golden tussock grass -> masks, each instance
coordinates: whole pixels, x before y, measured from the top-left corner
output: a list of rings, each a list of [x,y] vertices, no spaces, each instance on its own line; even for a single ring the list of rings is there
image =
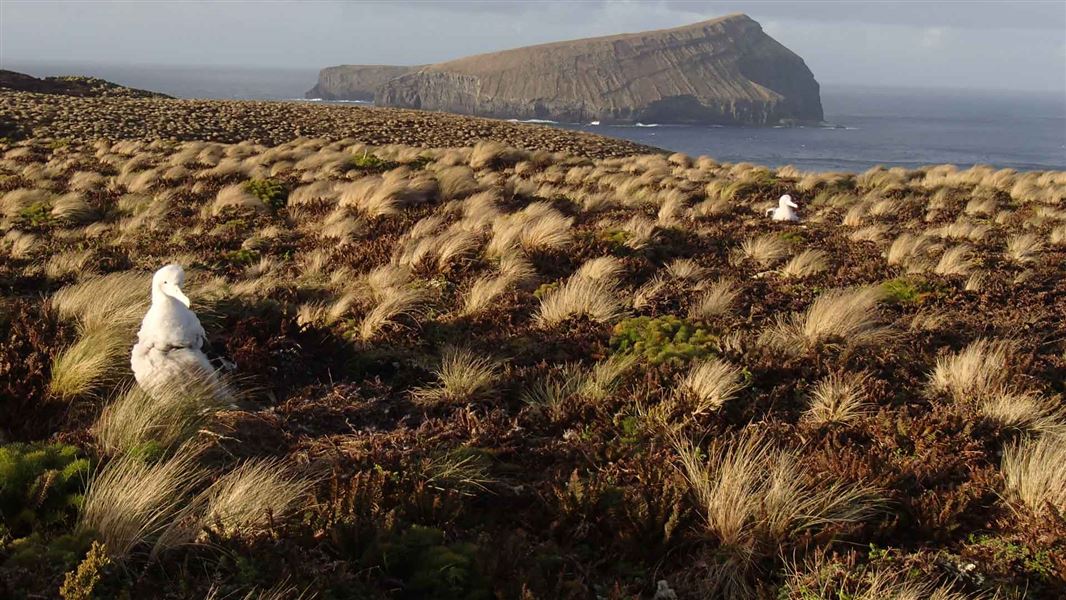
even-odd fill
[[[470,168],[463,166],[452,166],[440,170],[435,173],[441,199],[446,200],[459,199],[470,195],[480,190],[480,186],[474,177],[473,172]]]
[[[301,502],[310,490],[313,481],[292,475],[281,461],[274,459],[252,459],[244,462],[217,479],[202,495],[206,508],[201,520],[203,528],[212,528],[226,535],[253,535],[266,531],[271,524],[285,520],[301,508]]]
[[[379,300],[361,320],[358,327],[358,336],[364,341],[369,341],[383,332],[387,327],[396,325],[401,318],[407,318],[416,319],[424,314],[431,296],[428,290],[415,286],[387,288],[381,291]]]
[[[56,198],[52,205],[51,216],[62,224],[70,226],[79,226],[92,222],[98,217],[98,213],[85,199],[80,193],[69,193]]]
[[[571,318],[583,316],[597,322],[609,322],[619,318],[625,313],[613,281],[589,279],[584,277],[573,276],[561,284],[557,289],[550,291],[541,298],[540,305],[534,320],[542,326],[553,326]]]
[[[437,380],[436,386],[418,389],[413,392],[414,397],[420,401],[435,402],[468,402],[476,400],[491,392],[500,374],[500,363],[491,357],[480,355],[467,348],[452,346],[443,349],[439,364],[433,372]]]
[[[758,561],[776,555],[787,541],[794,536],[828,527],[861,522],[874,514],[880,503],[878,490],[867,485],[815,480],[806,473],[796,452],[776,447],[763,436],[749,429],[728,440],[717,440],[704,454],[697,446],[686,440],[675,440],[674,445],[682,472],[689,484],[706,535],[715,541],[723,554],[715,559],[707,573],[705,591],[718,597],[741,598],[751,597],[751,579],[757,576]]]
[[[824,251],[816,249],[808,249],[795,256],[791,259],[781,268],[780,272],[783,276],[793,278],[803,278],[812,276],[825,271],[828,269],[828,254]]]
[[[850,423],[868,414],[872,407],[867,394],[866,387],[869,377],[864,373],[846,373],[831,375],[819,381],[814,387],[810,395],[808,408],[803,415],[804,420],[816,424],[839,423]]]
[[[1034,262],[1044,248],[1041,237],[1033,233],[1026,233],[1010,237],[1007,241],[1005,254],[1008,259],[1018,264],[1026,264]]]
[[[696,284],[707,277],[709,270],[690,258],[678,258],[668,263],[666,268],[668,275],[674,279]]]
[[[70,250],[51,256],[45,266],[45,273],[48,278],[54,280],[62,279],[68,276],[82,276],[91,275],[93,266],[90,262],[95,254],[90,250]]]
[[[894,336],[892,330],[881,324],[877,308],[878,304],[885,297],[885,293],[878,285],[864,288],[830,290],[820,295],[804,313],[795,313],[787,318],[778,318],[777,322],[766,329],[760,337],[761,341],[788,352],[795,352],[819,343],[837,341],[852,346],[874,345],[886,342]]]
[[[679,382],[678,389],[682,396],[691,401],[691,414],[700,414],[717,410],[724,404],[735,397],[745,386],[742,375],[742,370],[726,361],[714,358],[697,361]]]
[[[1050,509],[1061,515],[1066,510],[1066,437],[1053,435],[1045,435],[1033,440],[1024,440],[1007,446],[1003,452],[1001,469],[1009,496],[1020,502],[1035,514],[1042,514]]]
[[[933,272],[940,275],[968,275],[978,264],[974,256],[973,250],[968,245],[957,245],[948,249],[943,253],[933,269]]]
[[[512,166],[528,157],[528,152],[511,147],[496,141],[479,141],[473,148],[470,154],[469,164],[472,169],[498,168]]]
[[[49,383],[49,391],[53,396],[66,401],[98,392],[102,387],[118,383],[128,371],[128,353],[134,342],[131,332],[112,326],[100,326],[81,336],[78,340],[55,356],[51,366],[51,377]]]
[[[1010,376],[1008,368],[1011,358],[1016,350],[1016,345],[1008,340],[979,339],[972,342],[959,352],[938,358],[934,369],[929,376],[929,386],[932,391],[947,394],[957,401],[975,400],[984,398],[1005,388]]]
[[[574,273],[573,276],[575,278],[606,282],[612,285],[619,281],[624,271],[624,266],[621,260],[615,257],[606,256],[591,259],[582,264]]]
[[[79,512],[78,529],[82,531],[94,531],[114,559],[124,559],[135,551],[146,550],[155,555],[169,549],[192,541],[191,535],[178,535],[179,523],[190,514],[189,493],[205,474],[197,464],[197,455],[189,448],[182,448],[171,457],[157,462],[147,462],[141,457],[126,455],[111,460],[95,473],[90,480]]]
[[[64,287],[52,295],[51,304],[61,318],[77,320],[84,330],[90,331],[109,326],[119,326],[131,328],[140,320],[150,303],[151,274],[131,271],[127,271],[84,279],[80,282]]]
[[[767,268],[778,262],[788,254],[789,246],[780,236],[770,233],[753,238],[749,238],[743,241],[739,250],[739,256],[753,261],[763,268]]]
[[[228,210],[239,212],[249,211],[254,212],[267,212],[268,208],[260,199],[245,190],[243,184],[234,184],[222,188],[216,196],[215,200],[209,205],[204,207],[209,209],[208,213],[212,216],[217,216]]]
[[[725,315],[729,313],[740,291],[736,282],[729,279],[720,279],[708,285],[695,299],[688,309],[689,317],[696,320],[706,320]]]
[[[983,396],[979,401],[978,410],[981,415],[1005,427],[1043,434],[1066,435],[1066,409],[1059,398],[1050,398],[1033,391],[1015,391],[1003,388]]]
[[[233,388],[226,382],[217,380],[215,375],[201,377],[191,373],[189,378],[174,379],[153,387],[150,394],[134,383],[129,386],[107,405],[92,428],[92,432],[103,452],[110,455],[117,455],[153,446],[165,449],[180,445],[193,438],[208,421],[212,413],[230,404],[234,398]]]

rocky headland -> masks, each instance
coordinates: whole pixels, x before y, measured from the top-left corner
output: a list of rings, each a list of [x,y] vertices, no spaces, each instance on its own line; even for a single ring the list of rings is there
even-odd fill
[[[822,121],[823,115],[817,81],[803,59],[765,33],[759,23],[741,13],[676,28],[552,43],[478,55],[420,67],[342,66],[323,69],[318,84],[307,95],[327,99],[373,100],[380,105],[502,118],[543,119],[570,122],[632,122],[770,125]]]

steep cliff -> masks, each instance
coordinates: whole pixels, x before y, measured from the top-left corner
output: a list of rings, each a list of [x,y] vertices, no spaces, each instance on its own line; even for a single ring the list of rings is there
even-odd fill
[[[411,67],[380,65],[342,65],[325,68],[320,71],[317,84],[304,95],[309,99],[374,101],[376,92],[389,80],[403,75],[421,67]]]
[[[802,59],[762,31],[761,25],[745,15],[737,14],[677,28],[553,43],[473,56],[414,69],[384,82],[374,100],[380,105],[442,111],[503,118],[532,118],[576,122],[597,120],[606,122],[705,123],[766,125],[784,122],[817,122],[823,118],[818,84]]]

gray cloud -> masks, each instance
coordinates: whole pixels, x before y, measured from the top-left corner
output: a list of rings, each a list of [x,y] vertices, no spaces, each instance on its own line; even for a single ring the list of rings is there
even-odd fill
[[[820,82],[877,85],[969,87],[1003,89],[1036,89],[1066,94],[1066,4],[1059,2],[719,2],[674,0],[611,2],[364,2],[79,2],[6,0],[0,4],[0,62],[23,63],[30,61],[312,68],[345,63],[420,64],[535,43],[676,26],[734,12],[746,12],[761,23],[767,32],[805,58]]]

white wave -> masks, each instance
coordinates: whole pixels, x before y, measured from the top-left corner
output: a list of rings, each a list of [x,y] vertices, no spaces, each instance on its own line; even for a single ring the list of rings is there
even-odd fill
[[[636,127],[657,127],[660,125],[654,123],[650,124],[646,124],[639,122],[638,122],[633,125]]]
[[[527,119],[523,120],[519,119],[508,119],[509,122],[530,123],[553,124],[557,124],[557,121],[541,119]]]
[[[600,121],[596,120],[597,121],[592,121],[587,124],[591,126],[596,126],[600,125]]]

